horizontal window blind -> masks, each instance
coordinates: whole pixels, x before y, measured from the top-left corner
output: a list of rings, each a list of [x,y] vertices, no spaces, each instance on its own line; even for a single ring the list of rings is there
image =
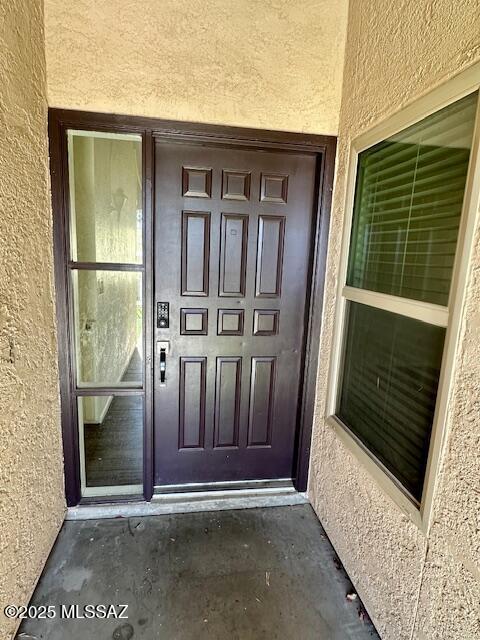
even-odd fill
[[[361,304],[350,302],[349,307],[345,347],[345,363],[338,412],[338,416],[350,429],[397,478],[416,500],[420,501],[427,458],[445,335],[445,329]]]
[[[447,306],[472,139],[477,95],[472,94],[432,115],[402,132],[361,153],[359,159],[354,209],[354,224],[352,233],[347,280],[347,285]]]

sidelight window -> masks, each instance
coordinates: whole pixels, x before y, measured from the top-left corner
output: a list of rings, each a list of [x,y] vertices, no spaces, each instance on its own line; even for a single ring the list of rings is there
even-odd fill
[[[72,391],[79,436],[80,477],[82,497],[126,495],[141,495],[143,490],[144,374],[144,241],[142,171],[142,136],[133,134],[69,129],[67,133],[69,198],[68,232],[68,289],[71,302],[70,317],[72,358],[73,362]]]
[[[331,408],[335,421],[417,508],[422,502],[446,342],[453,305],[452,284],[459,255],[459,242],[478,100],[475,91],[392,135],[359,150],[356,160],[356,179],[353,194],[353,219],[344,257],[344,285],[341,292],[340,311],[343,322],[337,342],[339,346]]]

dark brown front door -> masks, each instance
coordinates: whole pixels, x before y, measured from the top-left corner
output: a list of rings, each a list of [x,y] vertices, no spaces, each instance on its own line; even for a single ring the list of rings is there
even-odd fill
[[[315,156],[306,154],[175,143],[158,141],[155,150],[155,332],[154,407],[155,485],[291,478],[296,433],[310,255],[315,174]]]

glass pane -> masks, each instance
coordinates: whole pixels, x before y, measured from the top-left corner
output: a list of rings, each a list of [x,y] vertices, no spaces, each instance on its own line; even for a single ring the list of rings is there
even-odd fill
[[[339,404],[338,416],[367,447],[396,477],[407,490],[419,501],[421,497],[435,406],[445,333],[445,329],[381,310],[356,303],[349,303],[343,375]]]
[[[478,93],[475,93],[437,112],[418,123],[359,154],[353,225],[348,268],[347,285],[447,306],[473,132]]]
[[[143,396],[86,396],[78,398],[79,431],[81,444],[82,476],[84,487],[128,487],[133,491],[132,485],[143,485]]]
[[[68,131],[68,152],[70,203],[71,259],[82,262],[101,262],[142,263],[142,148],[141,137],[136,135],[102,133],[79,131]]]
[[[143,366],[143,320],[142,297],[142,274],[137,272],[104,271],[96,270],[72,271],[74,297],[75,339],[77,366],[77,380],[79,386],[141,386]]]

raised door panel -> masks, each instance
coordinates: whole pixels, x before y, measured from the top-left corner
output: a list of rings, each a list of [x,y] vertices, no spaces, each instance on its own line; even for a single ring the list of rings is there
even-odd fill
[[[183,211],[182,216],[181,286],[183,296],[208,296],[209,286],[210,233],[210,212]]]
[[[260,201],[265,202],[271,202],[279,204],[287,204],[288,186],[288,176],[284,175],[266,174],[262,173],[261,178]]]
[[[274,404],[276,361],[276,357],[252,357],[251,364],[250,401],[249,412],[248,447],[259,446],[270,446],[272,439],[272,425]]]
[[[212,180],[212,169],[208,168],[186,167],[182,167],[182,193],[184,197],[211,198]]]
[[[258,222],[257,251],[256,282],[256,297],[272,298],[279,297],[281,293],[284,245],[285,219],[283,216],[274,216],[260,215]]]
[[[279,310],[256,309],[254,310],[253,331],[253,336],[270,336],[277,335],[279,331]]]
[[[239,438],[240,405],[241,399],[241,384],[242,362],[241,357],[218,357],[216,363],[215,413],[215,424],[214,447],[237,447]]]
[[[232,336],[239,336],[243,335],[244,329],[244,309],[218,309],[218,319],[217,334],[223,336],[227,335]]]
[[[190,448],[203,448],[205,439],[205,410],[206,388],[206,357],[180,357],[180,364],[179,422],[179,449]]]
[[[221,220],[220,276],[219,289],[219,295],[227,297],[245,297],[245,292],[247,261],[248,216],[240,214],[233,214],[223,213]]]
[[[204,309],[182,308],[180,311],[180,335],[208,335],[208,310]]]
[[[250,172],[244,171],[223,170],[222,175],[222,199],[229,200],[248,201],[250,197],[250,190],[251,176]]]

